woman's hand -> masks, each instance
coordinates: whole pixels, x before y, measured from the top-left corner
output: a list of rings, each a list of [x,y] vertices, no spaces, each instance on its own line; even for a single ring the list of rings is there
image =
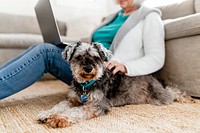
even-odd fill
[[[125,74],[126,72],[127,74],[127,69],[126,68],[123,64],[113,60],[111,60],[105,63],[105,67],[110,70],[112,70],[112,73],[115,74],[118,72],[121,72]]]

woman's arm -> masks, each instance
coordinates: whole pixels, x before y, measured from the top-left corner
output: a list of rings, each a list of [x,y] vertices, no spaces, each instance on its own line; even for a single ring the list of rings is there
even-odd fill
[[[159,14],[155,12],[150,12],[152,13],[148,14],[144,21],[144,25],[142,30],[142,37],[141,37],[143,45],[144,51],[144,56],[135,60],[130,61],[126,62],[122,60],[118,61],[114,59],[115,60],[111,60],[104,65],[109,69],[112,70],[114,74],[119,71],[129,76],[136,76],[149,74],[154,72],[158,70],[163,67],[165,58],[164,33],[164,26]],[[125,51],[122,53],[120,54],[125,54]]]
[[[148,14],[146,18],[145,18],[143,30],[143,38],[144,52],[144,56],[141,58],[128,62],[122,62],[126,67],[128,76],[136,76],[150,74],[162,68],[164,64],[165,58],[165,53],[164,30],[164,26],[159,14],[154,12],[153,12],[149,14]]]

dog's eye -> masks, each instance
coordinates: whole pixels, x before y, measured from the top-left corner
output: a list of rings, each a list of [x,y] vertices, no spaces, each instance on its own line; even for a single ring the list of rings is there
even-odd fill
[[[99,60],[101,58],[97,56],[96,57],[95,55],[93,59],[95,60]]]
[[[96,62],[102,61],[101,57],[95,56],[94,59]]]
[[[99,57],[95,56],[94,59],[95,61],[99,60]]]
[[[76,57],[77,60],[81,60],[81,56],[80,55]]]

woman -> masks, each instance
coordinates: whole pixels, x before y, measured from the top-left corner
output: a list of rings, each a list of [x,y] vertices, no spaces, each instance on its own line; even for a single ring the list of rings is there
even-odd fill
[[[165,55],[164,44],[164,31],[163,24],[160,17],[160,11],[156,9],[148,8],[142,5],[143,0],[117,0],[117,3],[121,5],[122,10],[110,16],[92,33],[91,37],[91,41],[102,43],[106,48],[110,49],[113,53],[113,58],[105,64],[105,67],[113,71],[113,75],[117,72],[121,72],[129,76],[136,76],[150,74],[158,70],[163,67]],[[63,60],[61,56],[63,49],[54,45],[45,43],[40,43],[42,44],[35,45],[31,47],[23,53],[14,59],[5,64],[1,66],[0,71],[0,99],[7,97],[29,86],[35,82],[42,77],[44,73],[48,72],[65,82],[65,83],[70,84],[72,77],[71,71],[68,63]]]

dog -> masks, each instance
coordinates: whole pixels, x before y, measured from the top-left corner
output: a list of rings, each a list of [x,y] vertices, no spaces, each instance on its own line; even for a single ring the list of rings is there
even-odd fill
[[[76,43],[67,45],[62,53],[63,59],[70,63],[71,68],[73,76],[72,82],[67,94],[67,98],[56,105],[51,109],[40,113],[37,118],[40,123],[44,123],[51,127],[55,128],[59,127],[60,128],[68,127],[82,120],[85,120],[104,115],[108,112],[111,107],[115,107],[120,106],[131,104],[145,104],[162,105],[166,105],[170,104],[175,100],[179,100],[186,95],[177,89],[172,89],[169,87],[164,88],[162,84],[155,78],[151,75],[132,77],[126,76],[125,74],[119,73],[113,75],[112,72],[104,67],[104,63],[112,58],[112,53],[108,50],[103,47],[101,43],[94,43],[90,44],[82,42],[78,42]]]

